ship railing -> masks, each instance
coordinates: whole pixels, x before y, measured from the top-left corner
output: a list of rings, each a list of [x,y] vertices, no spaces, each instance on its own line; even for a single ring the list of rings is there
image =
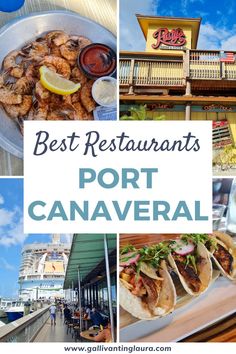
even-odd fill
[[[19,319],[15,321],[5,325],[0,328],[0,342],[32,342],[40,330],[44,325],[48,319],[50,314],[49,313],[49,309],[50,305],[46,305],[43,309],[40,309]]]

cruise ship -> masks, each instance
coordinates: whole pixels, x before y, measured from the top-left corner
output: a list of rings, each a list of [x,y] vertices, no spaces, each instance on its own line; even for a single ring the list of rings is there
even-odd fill
[[[25,245],[22,250],[21,258],[21,262],[19,274],[19,299],[23,301],[44,299],[45,300],[59,298],[63,298],[65,294],[64,295],[63,285],[71,246],[70,243],[62,243],[60,234],[53,234],[51,243],[34,243]]]

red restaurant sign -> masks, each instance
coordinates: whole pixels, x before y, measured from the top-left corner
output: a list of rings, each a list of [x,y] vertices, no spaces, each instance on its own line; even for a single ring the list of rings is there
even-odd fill
[[[173,29],[170,31],[166,28],[159,28],[158,30],[153,33],[153,38],[157,39],[156,44],[152,44],[152,48],[154,49],[158,49],[161,44],[168,45],[166,46],[171,46],[180,47],[186,44],[186,37],[182,29],[178,28],[177,29]]]

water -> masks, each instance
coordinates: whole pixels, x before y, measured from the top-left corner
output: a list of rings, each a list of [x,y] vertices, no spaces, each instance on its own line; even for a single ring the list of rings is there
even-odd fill
[[[1,322],[4,322],[2,323],[8,324],[9,322],[7,318],[8,317],[3,317],[5,318],[0,318]]]

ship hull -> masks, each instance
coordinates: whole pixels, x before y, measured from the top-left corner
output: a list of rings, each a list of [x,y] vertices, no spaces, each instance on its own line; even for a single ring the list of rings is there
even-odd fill
[[[24,313],[22,312],[24,311],[21,311],[17,312],[6,312],[7,316],[9,322],[12,322],[20,318],[22,318]]]

